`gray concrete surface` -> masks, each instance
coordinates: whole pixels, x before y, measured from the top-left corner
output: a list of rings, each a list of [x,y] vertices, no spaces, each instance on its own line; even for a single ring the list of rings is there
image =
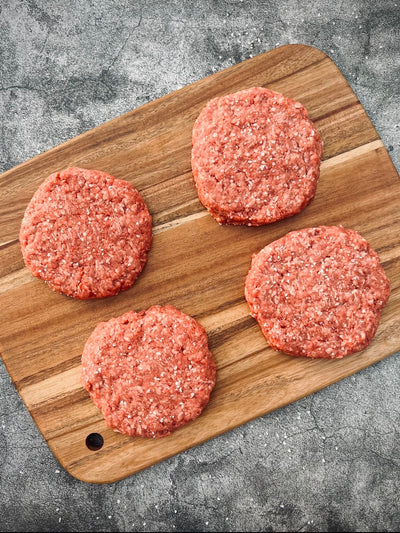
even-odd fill
[[[396,355],[311,396],[113,485],[92,485],[77,481],[62,469],[44,441],[18,395],[2,363],[0,369],[0,531],[400,531],[400,455],[399,434],[400,412],[400,358]],[[140,105],[261,52],[286,43],[303,43],[316,46],[332,57],[364,105],[398,169],[400,165],[399,126],[400,48],[400,7],[395,1],[236,1],[167,1],[1,0],[0,5],[0,171],[4,171],[80,133]]]

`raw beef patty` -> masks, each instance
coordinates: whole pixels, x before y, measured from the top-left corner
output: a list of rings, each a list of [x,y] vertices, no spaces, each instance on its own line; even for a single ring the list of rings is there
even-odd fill
[[[114,295],[132,285],[145,265],[152,240],[152,219],[144,202],[138,192],[129,182],[117,179],[103,172],[78,168],[69,168],[61,172],[52,174],[41,184],[27,207],[20,230],[20,243],[25,263],[33,275],[44,280],[54,290],[79,299],[98,298]]]
[[[108,427],[130,436],[163,437],[199,416],[208,402],[216,377],[216,367],[208,347],[208,340],[204,328],[194,319],[171,306],[163,307],[156,305],[143,312],[128,312],[121,316],[99,324],[89,338],[83,350],[81,382],[88,391],[95,405],[102,411]]]
[[[376,332],[382,310],[388,299],[390,291],[389,283],[376,252],[371,249],[367,241],[355,231],[338,226],[330,227],[323,226],[294,231],[267,246],[253,257],[251,267],[245,282],[245,294],[252,314],[257,320],[271,347],[294,356],[305,356],[315,358],[340,358],[361,350],[368,346]]]
[[[200,200],[220,224],[245,224],[254,226],[266,224],[291,216],[303,210],[314,196],[319,176],[322,151],[322,143],[319,135],[302,104],[271,90],[256,87],[211,100],[201,112],[194,125],[192,136],[192,169]]]

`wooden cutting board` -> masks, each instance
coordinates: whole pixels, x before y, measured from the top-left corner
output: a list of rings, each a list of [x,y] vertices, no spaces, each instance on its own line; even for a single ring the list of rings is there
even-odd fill
[[[321,51],[304,45],[289,45],[272,50],[206,78],[89,131],[3,174],[0,181],[0,310],[1,317],[0,346],[2,358],[15,385],[48,444],[67,471],[83,481],[98,483],[113,482],[318,390],[380,360],[400,349],[400,186],[397,173],[379,137],[358,100],[333,62]],[[338,361],[296,359],[269,349],[255,320],[251,318],[243,294],[244,280],[250,265],[251,255],[291,230],[323,224],[340,224],[359,231],[379,254],[393,288],[375,339],[366,351]],[[304,103],[324,140],[324,158],[316,197],[303,213],[286,220],[259,228],[219,226],[199,203],[191,173],[191,128],[208,99],[253,86],[265,86]],[[218,367],[217,384],[209,404],[201,417],[164,439],[131,439],[107,429],[102,417],[79,382],[81,353],[86,340],[97,323],[131,310],[140,310],[155,304],[171,304],[198,319],[205,326]],[[17,238],[23,213],[36,188],[49,174],[69,166],[78,166],[102,170],[133,183],[143,196],[154,218],[154,239],[147,266],[132,289],[108,299],[81,302],[53,292],[41,281],[33,278],[23,263]],[[95,432],[104,437],[104,446],[95,452],[87,448],[86,437]]]

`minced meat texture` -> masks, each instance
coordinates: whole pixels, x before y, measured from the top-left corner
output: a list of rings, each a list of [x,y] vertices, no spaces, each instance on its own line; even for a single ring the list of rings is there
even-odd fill
[[[340,358],[362,350],[369,345],[376,332],[382,310],[390,295],[390,285],[376,252],[370,248],[369,243],[355,231],[338,226],[323,226],[294,231],[267,246],[253,257],[251,267],[245,282],[245,295],[252,314],[257,320],[271,347],[294,356],[305,356],[315,358]]]
[[[303,210],[315,195],[319,175],[322,152],[322,142],[316,129],[303,105],[276,92],[258,86],[211,100],[201,112],[194,125],[192,133],[192,169],[200,200],[216,220],[222,224],[244,224],[256,226],[270,223],[293,215]]]
[[[138,313],[131,311],[121,316],[99,324],[89,338],[83,350],[81,382],[88,391],[94,403],[102,412],[108,427],[130,436],[163,437],[199,416],[208,402],[216,377],[216,367],[209,349],[207,335],[203,327],[193,318],[171,306],[154,306]]]
[[[25,263],[34,276],[42,279],[54,290],[79,299],[96,298],[114,295],[132,285],[145,265],[152,240],[152,219],[144,202],[139,193],[129,182],[115,178],[103,172],[78,168],[69,168],[61,172],[50,175],[40,186],[27,207],[20,230],[20,243]]]

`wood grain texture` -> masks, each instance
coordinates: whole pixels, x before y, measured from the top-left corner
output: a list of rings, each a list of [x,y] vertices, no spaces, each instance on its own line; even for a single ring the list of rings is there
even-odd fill
[[[287,45],[243,62],[186,87],[83,134],[3,174],[0,181],[0,308],[1,318],[0,349],[5,364],[23,400],[53,452],[71,475],[88,482],[102,483],[115,481],[320,389],[378,361],[400,349],[399,311],[400,307],[400,187],[396,170],[361,104],[333,62],[319,50],[301,45]],[[363,234],[379,254],[393,289],[374,341],[364,352],[336,361],[298,359],[271,350],[250,314],[242,292],[252,254],[290,230],[322,224],[342,224]],[[316,197],[302,213],[283,221],[259,228],[219,226],[198,201],[190,167],[191,131],[195,119],[210,98],[254,86],[269,87],[305,104],[324,141],[324,157]],[[218,368],[216,388],[203,415],[165,439],[131,439],[107,429],[102,417],[79,382],[81,354],[84,344],[97,323],[130,310],[140,310],[155,304],[171,304],[198,319],[206,328]],[[142,194],[154,219],[154,240],[147,265],[132,289],[111,298],[89,301],[77,301],[53,292],[42,282],[32,277],[24,266],[17,237],[24,210],[37,187],[51,173],[69,166],[79,166],[101,170],[133,183]],[[91,431],[104,436],[104,446],[98,451],[90,451],[84,442]]]

